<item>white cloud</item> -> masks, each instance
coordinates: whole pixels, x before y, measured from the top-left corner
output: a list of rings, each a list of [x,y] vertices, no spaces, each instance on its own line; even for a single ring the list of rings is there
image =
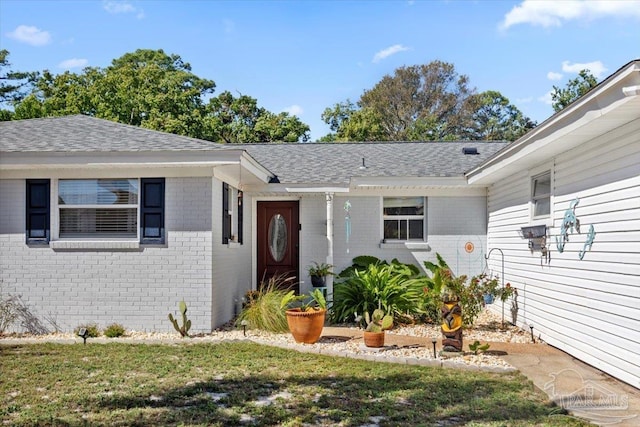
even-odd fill
[[[640,19],[640,0],[615,1],[605,0],[568,0],[564,1],[548,0],[524,0],[521,4],[512,8],[505,16],[500,28],[505,30],[512,26],[520,24],[530,24],[534,26],[551,27],[560,27],[564,22],[572,20],[592,20],[610,16]]]
[[[14,31],[7,34],[7,36],[13,39],[29,44],[33,46],[43,46],[51,42],[51,35],[46,31],[41,30],[35,26],[19,25]]]
[[[396,45],[391,46],[380,51],[375,54],[372,61],[374,64],[390,56],[400,52],[410,50],[410,48],[397,43]]]
[[[103,3],[103,9],[109,13],[112,14],[131,13],[135,13],[137,18],[140,19],[144,18],[144,12],[141,8],[137,8],[127,1],[125,0],[104,0]]]
[[[299,116],[303,114],[304,112],[303,108],[300,106],[295,104],[290,106],[283,109],[283,111],[288,113],[293,116]]]
[[[562,79],[563,75],[563,74],[551,71],[547,73],[547,78],[550,80],[558,80]]]
[[[572,64],[568,61],[563,61],[562,66],[562,70],[565,72],[578,74],[582,70],[586,69],[590,71],[597,79],[601,78],[608,69],[604,65],[601,61],[595,61],[587,63],[576,63]]]
[[[88,59],[83,59],[73,58],[61,62],[58,66],[60,68],[65,69],[80,68],[85,67],[88,63]]]
[[[550,105],[553,103],[552,98],[552,91],[549,91],[544,95],[540,97],[538,97],[538,101],[542,102],[546,104]]]

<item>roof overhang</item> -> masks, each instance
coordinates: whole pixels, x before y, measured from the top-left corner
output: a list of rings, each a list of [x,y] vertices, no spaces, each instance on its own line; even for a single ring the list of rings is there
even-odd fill
[[[105,175],[120,174],[135,170],[142,176],[161,174],[163,176],[215,176],[225,180],[238,188],[242,185],[254,185],[267,183],[274,175],[255,160],[244,149],[230,150],[121,152],[3,152],[0,156],[0,178],[26,178],[69,175],[80,177],[95,174]]]
[[[525,135],[502,150],[477,167],[466,173],[469,184],[488,185],[520,171],[534,167],[562,153],[577,147],[586,142],[627,124],[640,119],[640,61],[633,61],[623,67],[574,103],[557,113]]]
[[[356,189],[389,188],[407,188],[416,189],[452,187],[469,187],[465,176],[454,176],[452,177],[353,177],[350,183],[350,187]]]

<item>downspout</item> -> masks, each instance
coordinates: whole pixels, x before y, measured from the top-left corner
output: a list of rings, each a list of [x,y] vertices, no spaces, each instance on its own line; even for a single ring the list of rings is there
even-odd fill
[[[333,256],[334,252],[333,239],[333,204],[334,192],[325,192],[326,200],[326,226],[327,248],[327,252],[326,263],[332,266],[334,261]],[[326,278],[327,296],[333,295],[333,276],[329,274]]]

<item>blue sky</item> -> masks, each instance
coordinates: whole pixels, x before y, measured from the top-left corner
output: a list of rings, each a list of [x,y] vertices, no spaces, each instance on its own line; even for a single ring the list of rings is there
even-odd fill
[[[311,126],[312,141],[330,132],[320,117],[324,109],[347,99],[357,101],[361,94],[400,66],[422,64],[438,59],[454,64],[456,72],[470,76],[470,85],[479,91],[498,90],[530,118],[541,123],[553,113],[548,95],[554,85],[563,86],[583,68],[588,68],[601,80],[631,60],[640,58],[640,1],[626,0],[590,1],[419,1],[248,1],[60,1],[0,0],[0,48],[9,50],[13,70],[27,71],[80,72],[84,66],[107,67],[113,59],[140,48],[157,49],[180,55],[196,75],[216,81],[216,94],[225,90],[255,97],[260,105],[274,112],[289,111]]]

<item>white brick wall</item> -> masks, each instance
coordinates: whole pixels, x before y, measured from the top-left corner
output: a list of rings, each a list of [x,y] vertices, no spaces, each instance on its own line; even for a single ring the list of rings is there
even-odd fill
[[[479,274],[484,267],[484,249],[486,245],[486,197],[427,197],[427,241],[431,249],[430,251],[408,249],[402,245],[380,248],[382,215],[380,197],[336,197],[334,208],[334,259],[337,272],[349,265],[353,257],[361,255],[372,255],[389,261],[396,258],[405,263],[413,263],[422,267],[424,260],[436,261],[436,252],[441,254],[456,274]],[[351,204],[351,236],[348,246],[346,242],[344,203],[348,198]],[[472,253],[465,252],[465,243],[471,241],[475,247]]]
[[[212,249],[214,262],[213,267],[213,292],[211,301],[212,307],[212,313],[211,328],[215,328],[229,321],[235,315],[237,301],[252,287],[252,273],[251,214],[252,198],[245,193],[243,200],[243,244],[222,244],[222,227],[221,223],[222,209],[222,183],[214,179],[213,190],[213,236]],[[229,202],[236,204],[236,199]]]
[[[183,299],[188,303],[188,318],[192,319],[194,332],[211,330],[212,270],[212,223],[211,178],[167,178],[166,183],[166,209],[165,216],[167,235],[166,247],[144,247],[134,250],[54,250],[48,247],[26,247],[24,234],[25,210],[25,180],[0,180],[0,277],[5,292],[20,294],[35,314],[41,317],[52,316],[63,330],[70,330],[82,323],[95,322],[102,327],[114,322],[121,323],[128,329],[166,331],[174,330],[166,317],[169,312],[177,313],[178,302]]]

